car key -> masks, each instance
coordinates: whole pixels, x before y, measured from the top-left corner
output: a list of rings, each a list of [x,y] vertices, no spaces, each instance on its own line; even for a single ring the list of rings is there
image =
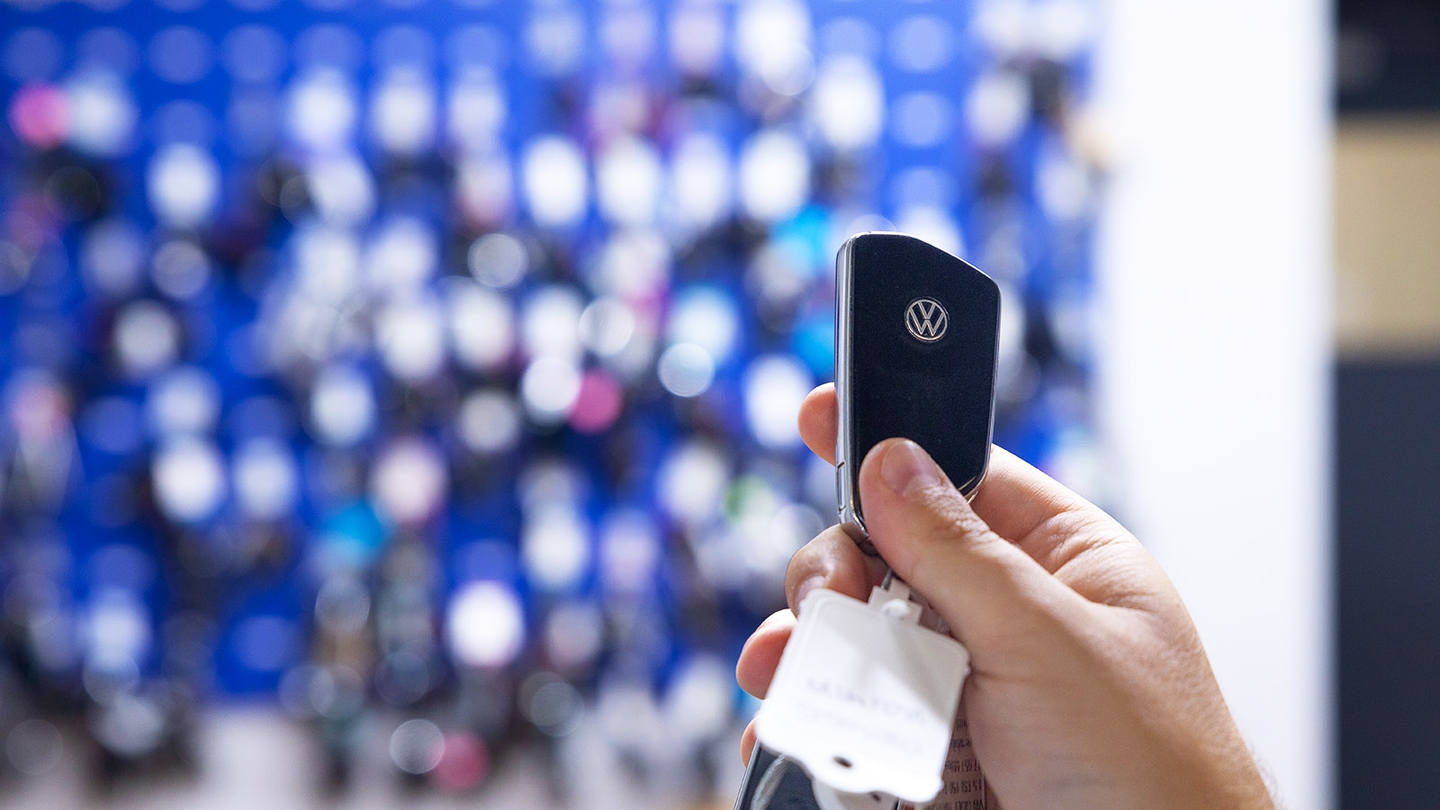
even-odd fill
[[[836,259],[836,382],[839,421],[836,452],[837,498],[841,525],[870,553],[875,553],[866,534],[858,484],[859,467],[867,452],[886,438],[905,437],[925,448],[967,498],[973,495],[983,480],[988,464],[992,433],[1000,305],[999,286],[977,268],[917,238],[897,233],[863,233],[845,241]],[[735,810],[894,810],[900,802],[878,794],[840,796],[812,779],[796,764],[757,743]]]
[[[836,342],[836,386],[839,422],[836,452],[838,501],[842,526],[868,548],[858,484],[860,467],[866,454],[879,442],[892,437],[909,438],[926,450],[967,498],[977,490],[987,470],[992,435],[1000,308],[999,288],[993,280],[969,264],[914,237],[896,233],[864,233],[851,238],[841,248],[837,261]]]

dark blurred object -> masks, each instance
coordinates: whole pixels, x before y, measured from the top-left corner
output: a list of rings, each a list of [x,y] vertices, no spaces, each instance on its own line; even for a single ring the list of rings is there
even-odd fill
[[[1435,507],[1440,461],[1440,360],[1380,361],[1359,359],[1340,363],[1337,378],[1336,477],[1339,658],[1340,763],[1341,807],[1350,808],[1382,807],[1397,810],[1429,810],[1440,795],[1440,772],[1433,766],[1440,753],[1440,692],[1434,687],[1440,667],[1440,595],[1435,572],[1440,569],[1440,514]]]
[[[1335,51],[1336,98],[1340,113],[1440,111],[1440,4],[1432,0],[1340,0],[1337,5],[1338,29]]]

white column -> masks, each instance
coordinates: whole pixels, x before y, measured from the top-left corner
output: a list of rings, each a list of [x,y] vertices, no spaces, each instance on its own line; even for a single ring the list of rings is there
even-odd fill
[[[1325,810],[1335,801],[1330,504],[1330,167],[1331,145],[1329,4],[1315,0],[1207,0],[1110,0],[1097,87],[1101,126],[1112,137],[1115,159],[1100,247],[1101,424],[1114,451],[1119,515],[1154,550],[1188,602],[1238,723],[1290,809]]]

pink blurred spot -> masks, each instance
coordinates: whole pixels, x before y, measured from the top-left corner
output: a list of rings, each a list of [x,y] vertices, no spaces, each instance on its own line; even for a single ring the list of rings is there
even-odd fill
[[[619,416],[623,405],[623,392],[620,384],[605,372],[593,370],[583,374],[579,391],[568,417],[569,424],[579,432],[591,434],[602,432],[612,426]]]
[[[67,397],[56,385],[43,381],[31,381],[24,384],[16,394],[11,407],[11,419],[16,434],[23,442],[39,444],[51,441],[64,435],[70,423],[70,405]]]
[[[490,760],[488,748],[478,736],[467,732],[451,732],[444,735],[440,761],[430,773],[431,780],[440,789],[450,792],[462,792],[478,786],[488,775]]]
[[[69,121],[67,99],[63,91],[51,85],[43,84],[33,84],[21,88],[12,97],[8,112],[8,119],[16,135],[30,145],[41,148],[54,148],[64,141]]]

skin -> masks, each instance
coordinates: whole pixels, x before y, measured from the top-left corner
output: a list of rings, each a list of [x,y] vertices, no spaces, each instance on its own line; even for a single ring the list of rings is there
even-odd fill
[[[974,748],[993,793],[1008,810],[1067,808],[1274,808],[1274,803],[1223,699],[1192,621],[1172,584],[1146,549],[1109,515],[1006,451],[995,447],[986,481],[969,504],[915,443],[893,438],[872,450],[861,465],[860,488],[873,545],[899,576],[928,599],[973,656],[963,698]],[[763,699],[796,620],[793,610],[810,590],[820,586],[863,600],[885,572],[885,563],[864,555],[839,527],[831,527],[798,551],[788,566],[786,592],[791,609],[771,615],[748,640],[736,670],[741,687]],[[827,384],[810,393],[799,414],[800,432],[811,450],[832,463],[837,429],[835,389]],[[753,723],[741,742],[747,763],[755,742]]]

